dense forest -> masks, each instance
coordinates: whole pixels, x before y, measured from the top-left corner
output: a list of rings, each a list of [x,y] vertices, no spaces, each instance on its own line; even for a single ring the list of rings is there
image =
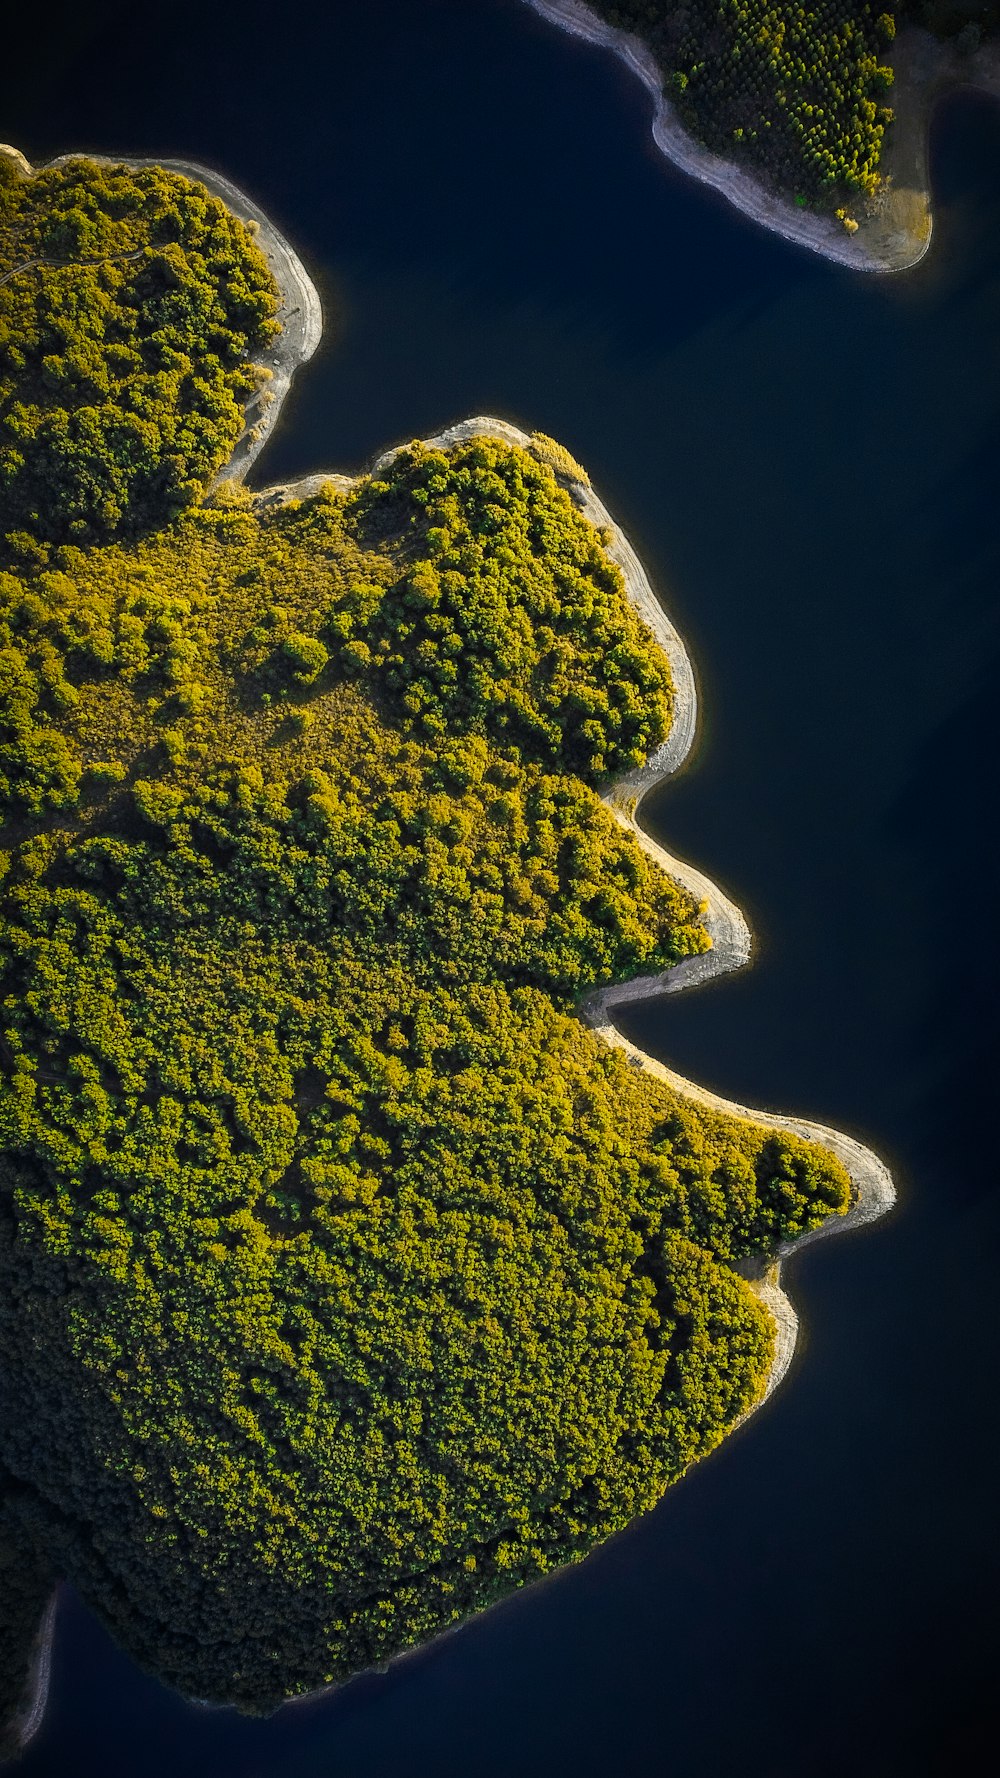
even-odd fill
[[[563,485],[573,470],[547,440],[526,451],[483,438],[443,452],[413,446],[350,490],[274,508],[227,484],[151,529],[141,487],[104,541],[51,536],[0,574],[0,1476],[7,1505],[0,1544],[29,1601],[11,1636],[37,1617],[39,1572],[67,1575],[136,1657],[185,1692],[255,1710],[376,1663],[589,1549],[650,1505],[760,1395],[773,1354],[773,1322],[732,1262],[768,1251],[848,1207],[849,1181],[834,1157],[803,1140],[697,1108],[608,1048],[576,1016],[577,998],[596,983],[668,965],[708,944],[698,905],[651,862],[600,801],[601,786],[660,742],[672,716],[669,667],[630,605],[619,570]],[[16,482],[3,521],[24,523]]]
[[[646,38],[664,71],[665,90],[692,133],[718,154],[747,161],[800,203],[839,211],[850,226],[850,207],[877,191],[884,134],[892,121],[892,47],[898,23],[910,18],[944,36],[958,36],[962,48],[972,51],[1000,17],[997,0],[913,0],[906,8],[879,0],[680,0],[588,0],[611,23]]]
[[[242,407],[260,374],[249,360],[277,331],[277,294],[266,261],[248,231],[206,189],[161,168],[130,169],[74,160],[25,180],[0,157],[0,486],[5,554],[31,563],[48,541],[92,542],[166,521],[199,497],[205,484],[231,453],[242,425]]]

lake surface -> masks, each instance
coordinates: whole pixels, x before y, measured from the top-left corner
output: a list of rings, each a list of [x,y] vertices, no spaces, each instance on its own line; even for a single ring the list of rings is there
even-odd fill
[[[692,650],[703,692],[702,740],[693,766],[644,806],[648,825],[736,895],[758,935],[754,968],[686,999],[649,1006],[622,1021],[631,1036],[687,1074],[737,1099],[815,1116],[863,1134],[895,1167],[902,1206],[874,1231],[814,1247],[785,1272],[806,1329],[792,1376],[767,1408],[628,1533],[586,1561],[389,1671],[259,1725],[185,1704],[136,1671],[77,1602],[63,1600],[47,1723],[19,1769],[26,1778],[743,1778],[947,1778],[971,1768],[981,1732],[992,1738],[997,1541],[998,1204],[995,1121],[998,850],[996,811],[1000,429],[1000,106],[965,97],[937,117],[933,157],[937,223],[933,253],[914,274],[864,281],[757,231],[654,155],[645,97],[615,62],[552,31],[514,0],[310,0],[293,9],[177,0],[169,9],[97,2],[8,24],[2,132],[36,159],[73,147],[192,156],[220,166],[262,203],[295,241],[325,295],[329,331],[258,468],[265,480],[323,467],[356,470],[385,445],[485,411],[555,434],[578,456],[634,541]]]

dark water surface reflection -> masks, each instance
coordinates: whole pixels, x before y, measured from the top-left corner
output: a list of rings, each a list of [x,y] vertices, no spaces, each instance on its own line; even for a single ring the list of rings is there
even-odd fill
[[[648,823],[733,890],[759,934],[755,968],[684,1002],[648,1007],[626,1021],[630,1034],[692,1076],[749,1102],[800,1110],[860,1130],[890,1157],[901,1181],[902,1210],[870,1235],[814,1248],[789,1270],[807,1332],[793,1378],[765,1412],[628,1534],[589,1560],[389,1672],[259,1726],[185,1705],[136,1672],[76,1603],[63,1610],[49,1719],[21,1769],[30,1778],[637,1778],[949,1776],[968,1764],[986,1715],[997,1565],[993,1392],[998,1214],[993,1116],[998,957],[988,933],[999,888],[995,807],[1000,350],[1000,108],[972,98],[953,103],[934,132],[938,230],[930,261],[903,279],[860,281],[765,236],[672,173],[650,149],[645,102],[615,64],[546,30],[513,0],[310,0],[284,16],[268,3],[141,8],[102,3],[56,27],[50,10],[21,25],[1,131],[37,158],[73,146],[191,155],[222,166],[285,225],[323,286],[329,333],[262,465],[268,479],[320,467],[355,468],[386,444],[478,410],[502,414],[557,435],[581,458],[635,541],[690,643],[704,690],[703,734],[695,766],[646,806]]]

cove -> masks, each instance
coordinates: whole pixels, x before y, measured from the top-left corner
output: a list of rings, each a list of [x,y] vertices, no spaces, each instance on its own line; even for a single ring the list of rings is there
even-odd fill
[[[70,144],[197,158],[224,167],[284,227],[321,283],[331,320],[322,349],[267,452],[269,481],[327,463],[358,468],[389,440],[425,434],[467,412],[495,412],[560,437],[585,461],[687,638],[700,680],[704,728],[692,767],[643,811],[665,845],[700,862],[747,909],[757,940],[756,967],[699,994],[635,1009],[631,1038],[721,1093],[851,1127],[886,1154],[902,1186],[898,1217],[861,1238],[819,1246],[787,1269],[807,1335],[806,1357],[768,1409],[622,1540],[439,1646],[324,1703],[258,1725],[185,1707],[134,1672],[69,1601],[62,1613],[50,1717],[21,1769],[27,1774],[263,1774],[724,1773],[948,1773],[972,1750],[986,1707],[988,1610],[998,1576],[992,1502],[995,1443],[982,1381],[998,1354],[991,1294],[999,1225],[989,1120],[996,965],[977,928],[999,874],[992,821],[997,476],[1000,114],[985,101],[959,100],[938,118],[933,149],[938,231],[929,261],[910,277],[864,283],[760,234],[653,156],[643,98],[611,61],[554,37],[512,0],[377,0],[363,8],[304,6],[287,36],[260,5],[240,16],[181,4],[165,23],[108,4],[63,25],[22,23],[4,131],[38,161]]]

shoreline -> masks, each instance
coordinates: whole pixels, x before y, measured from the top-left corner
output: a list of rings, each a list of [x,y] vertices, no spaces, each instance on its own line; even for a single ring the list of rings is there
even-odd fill
[[[542,19],[574,38],[611,51],[637,78],[653,101],[652,135],[658,150],[678,169],[715,190],[746,217],[788,241],[846,268],[879,274],[909,270],[921,262],[931,246],[933,223],[928,168],[928,143],[931,115],[939,97],[968,86],[1000,96],[1000,42],[991,42],[967,58],[915,25],[902,28],[887,54],[897,78],[890,94],[896,115],[888,131],[882,157],[883,187],[874,199],[858,198],[857,233],[849,234],[834,216],[800,207],[745,166],[701,145],[685,126],[664,91],[664,76],[650,48],[641,38],[610,25],[581,0],[523,0]],[[902,116],[896,102],[903,97]]]
[[[15,1744],[10,1759],[15,1760],[21,1756],[41,1727],[48,1701],[59,1596],[59,1584],[57,1583],[43,1611],[33,1644],[22,1703],[8,1724]]]
[[[611,532],[609,554],[623,572],[628,597],[668,658],[675,692],[671,728],[667,738],[642,766],[617,779],[601,798],[608,809],[658,866],[707,905],[703,919],[712,941],[711,950],[683,960],[666,971],[636,977],[589,992],[578,1005],[579,1014],[601,1038],[686,1098],[745,1121],[796,1134],[828,1148],[846,1168],[851,1180],[852,1202],[847,1212],[781,1247],[763,1275],[746,1279],[774,1316],[777,1330],[775,1356],[762,1392],[729,1429],[730,1433],[769,1399],[787,1373],[795,1351],[799,1322],[794,1306],[781,1286],[781,1260],[816,1240],[863,1226],[885,1215],[895,1204],[896,1192],[889,1169],[877,1155],[857,1139],[820,1122],[745,1106],[698,1086],[631,1043],[616,1027],[610,1012],[616,1006],[687,990],[747,965],[753,944],[748,923],[738,906],[704,873],[664,849],[640,826],[635,816],[644,796],[683,767],[693,747],[697,728],[697,693],[693,666],[682,639],[654,591],[635,551],[591,486],[562,474],[557,478],[587,519]],[[532,436],[511,423],[485,415],[456,423],[422,442],[428,449],[445,449],[483,435],[529,449]],[[255,500],[269,507],[312,496],[329,483],[345,491],[364,477],[320,473],[262,489]],[[379,474],[407,444],[380,453],[365,474]]]

